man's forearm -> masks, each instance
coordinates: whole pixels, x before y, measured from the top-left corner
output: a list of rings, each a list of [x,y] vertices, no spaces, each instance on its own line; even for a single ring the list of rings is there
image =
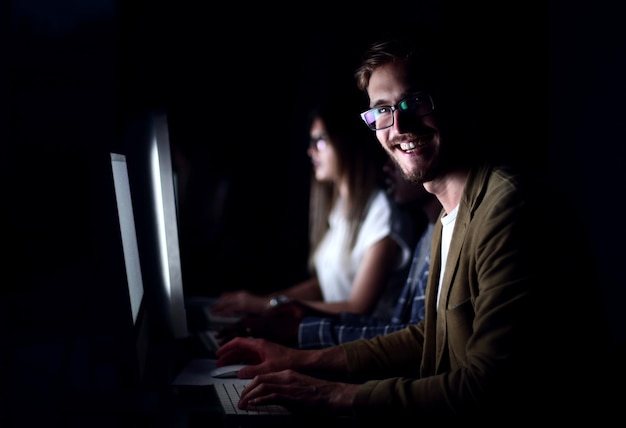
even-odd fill
[[[341,346],[334,346],[315,350],[302,350],[302,358],[299,358],[294,367],[297,371],[298,369],[312,371],[321,370],[333,372],[345,372],[347,368],[347,362],[345,352]]]

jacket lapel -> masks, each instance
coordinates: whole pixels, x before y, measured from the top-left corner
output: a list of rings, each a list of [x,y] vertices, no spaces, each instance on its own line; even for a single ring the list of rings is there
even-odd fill
[[[441,266],[441,236],[442,232],[441,217],[437,221],[433,236],[433,244],[431,252],[431,260],[432,264],[428,282],[426,314],[428,318],[426,325],[430,327],[425,330],[425,343],[424,368],[427,374],[437,374],[447,351],[446,345],[448,336],[446,311],[449,306],[449,301],[452,291],[452,285],[457,274],[461,252],[465,241],[467,231],[476,206],[480,201],[485,191],[490,169],[484,165],[476,170],[470,171],[461,199],[453,232],[453,238],[449,249],[439,300],[439,304],[437,308],[437,296]]]

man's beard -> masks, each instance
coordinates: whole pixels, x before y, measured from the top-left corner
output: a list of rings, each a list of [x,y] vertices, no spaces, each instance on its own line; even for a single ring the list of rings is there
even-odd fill
[[[439,175],[442,170],[439,161],[440,155],[430,157],[429,163],[425,163],[419,168],[414,168],[407,172],[396,159],[392,157],[397,168],[400,172],[402,176],[406,181],[417,184],[422,184],[434,180]]]

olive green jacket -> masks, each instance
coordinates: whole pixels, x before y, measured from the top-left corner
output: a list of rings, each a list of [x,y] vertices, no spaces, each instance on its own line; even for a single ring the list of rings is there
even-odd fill
[[[426,315],[424,320],[403,330],[369,340],[361,340],[343,344],[348,360],[348,371],[354,380],[367,380],[359,390],[353,405],[353,412],[359,416],[373,415],[388,409],[407,411],[435,419],[460,418],[484,414],[502,408],[503,395],[512,394],[527,380],[529,334],[532,324],[529,319],[535,311],[529,295],[535,273],[530,259],[529,231],[533,230],[524,195],[516,178],[503,169],[483,166],[470,172],[460,203],[448,256],[439,304],[436,308],[441,258],[441,221],[437,222],[433,237],[430,272],[426,295]]]

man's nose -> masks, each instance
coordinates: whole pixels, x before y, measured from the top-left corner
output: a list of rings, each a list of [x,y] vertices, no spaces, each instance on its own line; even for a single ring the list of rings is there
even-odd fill
[[[410,121],[410,119],[406,113],[399,109],[395,109],[392,113],[394,115],[393,118],[393,123],[392,127],[396,132],[401,133],[402,133],[405,128],[407,120],[408,121]]]

